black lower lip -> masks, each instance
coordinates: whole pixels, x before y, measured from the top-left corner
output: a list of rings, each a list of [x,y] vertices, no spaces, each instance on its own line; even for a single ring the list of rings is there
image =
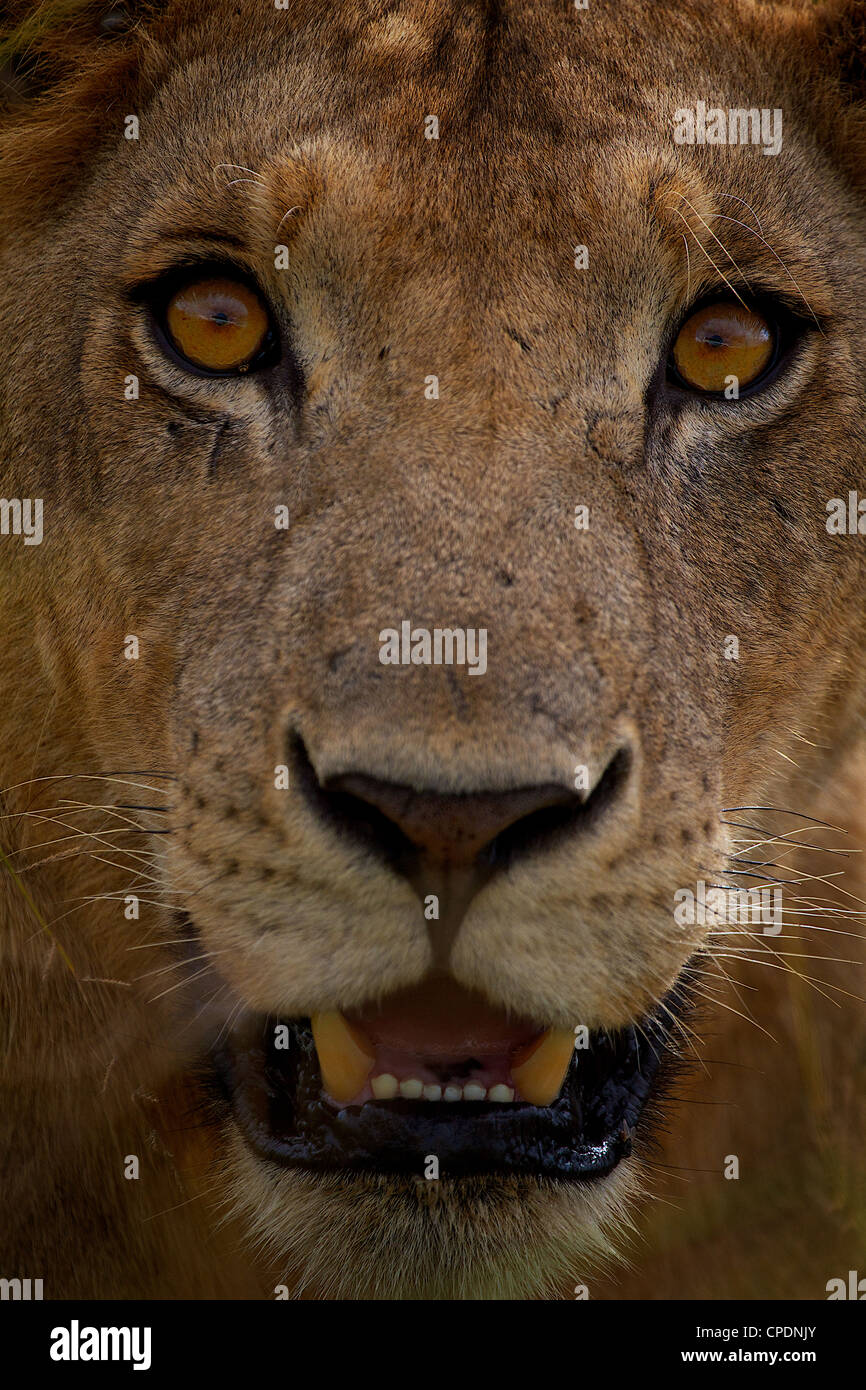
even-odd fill
[[[436,1157],[439,1178],[475,1175],[526,1176],[574,1181],[604,1177],[631,1151],[633,1134],[665,1054],[660,1027],[652,1020],[612,1035],[594,1034],[586,1051],[576,1051],[560,1096],[550,1107],[482,1102],[375,1101],[337,1109],[322,1099],[319,1067],[308,1020],[284,1022],[260,1017],[249,1021],[216,1058],[218,1071],[236,1120],[257,1155],[281,1166],[319,1172],[429,1176],[429,1159]],[[287,1029],[288,1048],[274,1049],[275,1028],[280,1023]]]

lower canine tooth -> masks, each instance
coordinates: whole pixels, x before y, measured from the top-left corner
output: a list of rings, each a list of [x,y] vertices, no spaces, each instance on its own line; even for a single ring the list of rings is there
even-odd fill
[[[467,1101],[483,1101],[487,1093],[486,1088],[474,1083],[470,1083],[463,1087],[463,1099]]]
[[[566,1029],[551,1028],[533,1043],[519,1051],[512,1060],[512,1077],[522,1099],[536,1106],[545,1106],[551,1104],[561,1090],[569,1065],[574,1047],[574,1034]]]
[[[339,1010],[312,1014],[311,1023],[324,1088],[335,1101],[348,1102],[362,1090],[375,1060],[375,1052],[362,1031],[349,1023]]]
[[[391,1100],[399,1093],[399,1083],[396,1077],[391,1074],[385,1073],[375,1077],[370,1082],[371,1090],[375,1099]]]
[[[401,1082],[399,1086],[400,1095],[404,1098],[411,1099],[419,1099],[422,1095],[424,1087],[422,1081],[415,1079],[408,1079]]]

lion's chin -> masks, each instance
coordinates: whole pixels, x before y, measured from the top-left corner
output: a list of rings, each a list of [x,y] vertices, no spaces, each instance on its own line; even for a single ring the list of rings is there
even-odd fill
[[[371,1173],[353,1176],[281,1167],[258,1156],[233,1120],[225,1131],[230,1211],[246,1232],[250,1247],[264,1256],[273,1276],[273,1297],[328,1299],[514,1299],[591,1297],[593,1277],[625,1257],[624,1234],[630,1227],[628,1210],[642,1189],[640,1165],[632,1156],[608,1176],[587,1184],[526,1177],[480,1176],[438,1180]]]

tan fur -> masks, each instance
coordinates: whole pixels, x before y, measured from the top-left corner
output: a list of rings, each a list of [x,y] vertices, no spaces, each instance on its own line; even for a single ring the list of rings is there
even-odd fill
[[[44,1277],[46,1296],[265,1297],[281,1281],[302,1296],[567,1296],[582,1282],[593,1295],[823,1297],[826,1280],[864,1261],[862,916],[866,884],[854,858],[803,857],[803,873],[846,872],[829,886],[849,916],[793,919],[774,948],[826,959],[719,963],[743,985],[738,996],[711,962],[706,931],[674,923],[673,891],[723,873],[737,836],[722,808],[771,805],[831,821],[863,849],[864,539],[827,536],[825,501],[865,486],[866,239],[861,4],[645,3],[364,3],[213,6],[168,0],[115,40],[97,36],[98,5],[31,40],[42,65],[9,85],[0,152],[2,495],[46,499],[43,545],[0,537],[2,820],[2,978],[4,1167],[0,1276]],[[201,1087],[201,1058],[242,1005],[283,1014],[360,1005],[442,967],[501,1006],[552,1024],[618,1028],[652,1008],[696,950],[720,1003],[693,1024],[700,1065],[664,1104],[662,1150],[639,1134],[636,1155],[598,1186],[321,1180],[263,1168]],[[565,780],[584,762],[597,777],[624,740],[634,750],[631,777],[602,826],[491,881],[459,924],[427,924],[410,887],[315,817],[298,789],[274,789],[290,732],[301,734],[319,778],[348,769],[447,793]],[[178,259],[214,247],[254,272],[287,321],[304,389],[188,377],[161,354],[128,292]],[[702,290],[748,277],[798,302],[821,322],[773,388],[731,410],[660,406],[652,390],[675,323]],[[379,665],[377,633],[401,621],[489,628],[488,676]],[[784,110],[783,153],[674,146],[673,111],[701,99]],[[201,978],[180,987],[175,907],[191,914],[201,938]],[[641,1194],[658,1198],[641,1217],[632,1274],[613,1271]],[[593,509],[589,533],[571,524],[577,503]],[[142,1157],[139,1182],[122,1177],[127,1154]],[[141,919],[123,917],[128,892],[141,893]],[[740,1181],[723,1180],[727,1154],[741,1157]],[[741,660],[724,660],[725,635],[739,635]],[[140,117],[140,140],[122,138],[127,113]],[[289,506],[291,530],[274,530],[276,505]],[[123,659],[127,633],[140,638],[140,660]],[[277,243],[289,246],[290,270],[273,269]],[[128,373],[140,378],[140,400],[123,400]],[[422,136],[427,114],[439,115],[439,141]],[[590,246],[590,270],[573,268],[579,243]]]

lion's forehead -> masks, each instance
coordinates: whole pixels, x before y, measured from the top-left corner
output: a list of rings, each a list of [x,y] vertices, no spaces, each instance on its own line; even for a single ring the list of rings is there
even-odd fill
[[[171,223],[248,237],[257,256],[272,259],[275,243],[303,249],[305,234],[322,250],[334,243],[349,275],[352,247],[366,268],[395,268],[404,287],[414,271],[427,282],[452,272],[446,304],[494,286],[539,300],[541,318],[571,305],[575,331],[585,333],[599,304],[616,331],[627,334],[634,307],[626,294],[597,293],[600,284],[669,285],[682,255],[685,214],[713,251],[713,220],[720,217],[734,257],[761,255],[750,220],[776,212],[768,261],[784,259],[800,280],[807,260],[826,261],[825,230],[815,214],[830,175],[816,159],[812,140],[798,141],[795,77],[767,58],[766,71],[755,73],[748,36],[732,13],[720,20],[699,3],[666,25],[646,6],[593,7],[477,4],[334,5],[327,14],[302,3],[271,11],[247,2],[232,8],[216,35],[211,25],[182,29],[182,42],[164,42],[144,114],[149,136],[137,153],[138,191],[129,188],[127,159],[118,159],[114,173],[131,216],[131,255],[149,259]],[[674,142],[675,113],[709,93],[744,107],[785,105],[786,165],[751,147],[722,162],[708,149],[686,150]],[[583,280],[572,273],[577,242],[593,245],[593,275]],[[695,249],[694,288],[713,273],[713,258]],[[730,40],[720,56],[720,25]]]
[[[157,89],[169,78],[183,85],[185,121],[237,125],[247,103],[262,109],[261,135],[266,141],[287,133],[344,135],[359,148],[405,150],[417,147],[419,128],[431,117],[438,119],[440,136],[464,136],[466,166],[476,179],[501,178],[505,153],[528,158],[543,150],[564,159],[591,143],[658,131],[670,139],[673,111],[681,102],[714,91],[750,105],[797,82],[765,49],[765,70],[757,72],[739,4],[716,8],[698,2],[684,7],[675,22],[635,0],[616,5],[600,0],[585,12],[565,0],[556,5],[446,0],[431,4],[421,0],[388,7],[347,1],[322,8],[295,2],[273,9],[245,0],[222,14],[218,31],[209,21],[187,15],[183,2],[169,6],[165,29],[155,28],[156,48],[147,70]],[[214,104],[214,88],[231,92],[231,103]],[[459,140],[448,154],[459,157]]]

